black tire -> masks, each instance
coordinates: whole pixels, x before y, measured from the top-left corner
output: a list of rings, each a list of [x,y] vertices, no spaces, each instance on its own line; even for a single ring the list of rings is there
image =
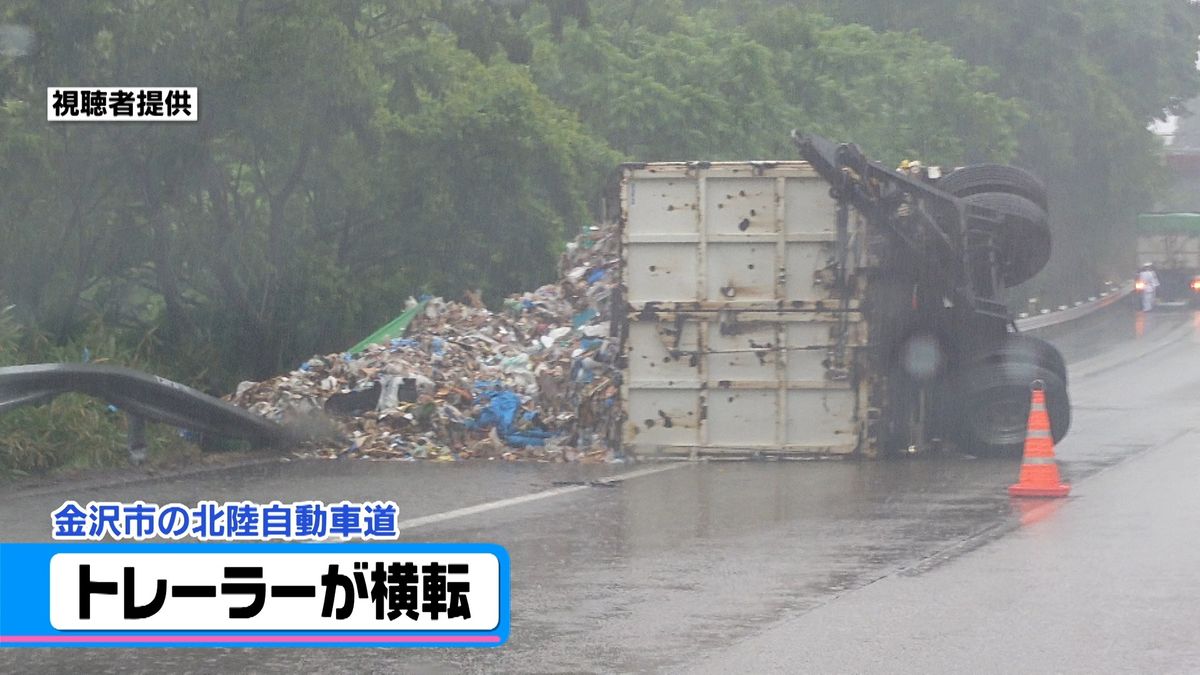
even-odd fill
[[[963,199],[966,203],[998,212],[1004,217],[998,235],[1003,262],[1002,275],[1004,283],[1010,287],[1030,279],[1045,267],[1051,254],[1051,238],[1046,212],[1038,205],[1023,197],[1007,193],[989,192],[967,195]],[[974,219],[973,224],[977,226],[979,221]]]
[[[882,346],[886,365],[878,367],[889,368],[895,366],[895,358],[899,353],[904,340],[916,330],[919,318],[912,308],[912,303],[915,281],[902,276],[880,275],[871,279],[868,285],[864,310],[870,321],[875,327],[872,337],[875,344]]]
[[[993,164],[978,164],[960,168],[943,177],[935,183],[935,187],[961,198],[970,195],[984,193],[1006,193],[1023,197],[1045,210],[1048,204],[1045,185],[1038,177],[1026,170],[1013,166]]]
[[[968,368],[957,387],[959,435],[960,448],[969,454],[989,456],[1018,456],[1022,451],[1027,428],[1031,383],[1040,379],[1044,384],[1047,409],[1050,420],[1052,437],[1057,444],[1067,434],[1071,419],[1070,403],[1065,382],[1053,372],[1036,364],[1011,362],[988,364]]]
[[[1065,361],[1060,352],[1050,343],[1039,338],[1027,335],[1010,333],[1005,335],[999,343],[982,352],[975,354],[969,360],[969,367],[998,363],[1023,363],[1036,365],[1055,373],[1066,383],[1068,379]]]

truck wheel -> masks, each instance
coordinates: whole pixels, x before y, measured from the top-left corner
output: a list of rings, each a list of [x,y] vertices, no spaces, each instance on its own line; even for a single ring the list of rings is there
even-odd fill
[[[1051,237],[1047,222],[1046,212],[1035,203],[1023,197],[1012,194],[997,192],[986,192],[968,195],[962,198],[966,203],[1000,212],[1004,217],[1003,229],[999,234],[1003,267],[1004,284],[1011,287],[1030,279],[1046,265],[1050,257]]]
[[[918,317],[913,308],[913,297],[915,282],[901,275],[883,274],[870,280],[867,287],[864,308],[864,312],[873,327],[872,339],[883,348],[882,353],[886,359],[884,368],[894,367],[896,363],[895,358],[901,350],[904,340],[916,330]]]
[[[994,164],[977,164],[960,168],[946,175],[935,183],[935,187],[960,198],[975,194],[994,192],[1011,194],[1023,197],[1045,210],[1047,206],[1047,197],[1045,185],[1037,176],[1023,169],[1014,166]]]
[[[1010,362],[1032,364],[1042,367],[1058,375],[1064,383],[1068,381],[1066,365],[1061,353],[1050,343],[1039,338],[1027,335],[1010,333],[1005,335],[999,344],[975,355],[969,361],[972,366]]]
[[[1027,363],[1008,362],[976,366],[969,369],[962,380],[958,398],[961,404],[959,411],[960,441],[963,450],[971,454],[994,456],[1016,456],[1022,452],[1030,407],[1030,385],[1035,380],[1041,380],[1045,386],[1047,409],[1050,420],[1052,437],[1056,443],[1065,437],[1070,425],[1070,405],[1065,382],[1055,373],[1043,367]]]

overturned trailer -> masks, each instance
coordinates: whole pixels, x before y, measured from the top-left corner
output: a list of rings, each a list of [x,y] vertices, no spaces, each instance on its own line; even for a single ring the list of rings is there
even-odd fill
[[[1044,189],[1036,177],[1014,167],[987,165],[964,167],[932,183],[891,170],[867,159],[856,147],[809,136],[795,136],[803,161],[653,163],[624,165],[621,186],[624,301],[627,321],[623,322],[623,447],[640,457],[790,457],[907,452],[948,443],[976,455],[1019,451],[1024,435],[1031,382],[1044,382],[1055,440],[1065,436],[1070,416],[1065,367],[1059,353],[1046,342],[1019,334],[1001,297],[1005,288],[1031,278],[1047,263],[1050,246]]]

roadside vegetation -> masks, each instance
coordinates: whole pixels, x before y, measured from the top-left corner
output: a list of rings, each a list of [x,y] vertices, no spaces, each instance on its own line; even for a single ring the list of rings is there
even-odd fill
[[[99,0],[82,4],[17,0],[0,9],[0,23],[27,26],[36,38],[24,53],[0,52],[0,307],[0,359],[6,364],[90,358],[141,367],[213,392],[292,368],[310,354],[341,350],[400,312],[406,296],[427,292],[455,298],[478,288],[488,302],[550,280],[563,242],[600,217],[616,164],[626,160],[794,158],[786,136],[793,127],[855,141],[874,157],[948,165],[993,161],[1025,165],[1048,179],[1056,239],[1051,266],[1021,291],[1087,290],[1124,271],[1133,214],[1150,206],[1158,180],[1157,148],[1145,125],[1200,92],[1195,62],[1200,10],[1180,0],[920,0],[909,3],[840,1],[445,0],[297,1]],[[99,403],[70,399],[0,417],[0,465],[25,471],[121,461],[124,420]],[[47,124],[46,86],[122,84],[198,86],[200,122],[193,124]],[[153,442],[165,448],[178,440],[159,429]]]
[[[0,478],[23,476],[53,469],[76,470],[123,463],[126,459],[126,417],[116,409],[99,400],[80,394],[64,394],[45,405],[24,407],[0,415]],[[97,322],[90,323],[82,332],[61,344],[53,342],[48,336],[22,327],[16,320],[13,306],[0,299],[0,367],[30,363],[88,361],[154,369],[167,376],[172,375],[167,359],[155,356],[154,335],[120,335]],[[150,424],[146,430],[147,460],[151,467],[186,462],[197,457],[198,449],[183,440],[175,430]]]

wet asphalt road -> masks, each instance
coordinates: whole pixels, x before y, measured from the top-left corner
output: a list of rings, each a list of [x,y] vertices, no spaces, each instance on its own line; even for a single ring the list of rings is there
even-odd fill
[[[1119,434],[1107,439],[1134,447],[1141,442],[1152,447],[1086,479],[1073,459],[1095,449],[1064,441],[1060,450],[1076,483],[1068,500],[1023,502],[1019,527],[935,569],[923,564],[888,577],[813,612],[793,618],[686,667],[687,672],[726,673],[752,661],[760,672],[790,672],[798,662],[809,672],[864,672],[933,673],[970,671],[980,673],[1200,673],[1200,645],[1196,639],[1200,617],[1200,535],[1200,452],[1200,329],[1185,325],[1181,339],[1146,357],[1112,369],[1085,390],[1082,408],[1090,427],[1105,428],[1099,418],[1120,418]]]
[[[223,650],[5,650],[0,653],[0,670],[15,672],[626,672],[752,664],[807,640],[803,624],[873,591],[880,581],[950,569],[964,553],[1005,543],[1019,533],[1021,514],[1003,491],[1016,474],[1016,460],[978,460],[960,455],[880,462],[719,463],[664,465],[662,471],[604,487],[590,487],[407,529],[400,534],[406,541],[491,541],[508,547],[513,565],[513,626],[508,645],[492,650]],[[440,514],[461,507],[528,495],[635,469],[627,466],[384,463],[355,461],[282,463],[179,479],[0,496],[0,537],[5,541],[47,541],[50,511],[65,499],[145,501],[394,499],[406,518]],[[1194,417],[1169,404],[1200,384],[1168,359],[1200,361],[1200,318],[1187,311],[1136,316],[1119,308],[1088,320],[1086,332],[1054,337],[1071,364],[1071,388],[1075,407],[1072,432],[1058,448],[1065,476],[1078,485],[1093,473],[1190,432]],[[822,638],[851,651],[864,649],[860,640],[831,641],[827,630]]]

